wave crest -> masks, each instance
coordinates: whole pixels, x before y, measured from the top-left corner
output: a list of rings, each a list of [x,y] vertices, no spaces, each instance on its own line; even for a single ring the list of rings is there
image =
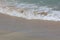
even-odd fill
[[[46,6],[40,6],[33,4],[22,4],[21,2],[21,4],[13,6],[4,6],[0,5],[0,13],[6,14],[11,16],[22,17],[30,20],[33,19],[48,20],[55,21],[60,21],[60,13],[59,15],[60,11],[54,10],[52,9],[54,8],[50,8]]]

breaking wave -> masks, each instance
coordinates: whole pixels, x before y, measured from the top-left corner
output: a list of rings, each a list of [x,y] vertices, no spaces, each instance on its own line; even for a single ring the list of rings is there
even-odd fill
[[[52,10],[54,9],[47,6],[41,6],[34,4],[28,4],[20,3],[20,4],[13,6],[9,6],[0,4],[0,13],[6,14],[12,16],[20,17],[24,18],[29,19],[29,20],[34,19],[47,20],[56,21],[60,21],[60,11],[58,10]]]

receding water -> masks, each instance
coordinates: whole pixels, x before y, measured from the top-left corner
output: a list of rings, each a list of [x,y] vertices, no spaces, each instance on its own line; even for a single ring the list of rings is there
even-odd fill
[[[30,20],[31,19],[35,19],[46,20],[59,21],[60,21],[60,7],[59,3],[60,5],[60,0],[1,0],[0,5],[0,12],[4,14],[6,14],[12,16],[20,17],[25,18]],[[4,11],[4,12],[3,13],[3,11]]]

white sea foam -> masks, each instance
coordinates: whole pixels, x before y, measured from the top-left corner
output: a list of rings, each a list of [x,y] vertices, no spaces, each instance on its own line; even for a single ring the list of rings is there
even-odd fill
[[[47,20],[56,21],[60,21],[60,11],[55,10],[51,10],[54,8],[50,8],[46,6],[40,6],[33,4],[21,4],[23,3],[13,6],[4,6],[0,5],[0,13],[6,14],[12,16],[20,17],[24,18],[29,19],[29,20],[34,19]]]

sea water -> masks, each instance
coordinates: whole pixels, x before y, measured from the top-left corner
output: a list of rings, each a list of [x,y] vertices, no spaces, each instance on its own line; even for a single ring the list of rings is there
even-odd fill
[[[60,21],[60,0],[0,0],[0,13],[8,15],[17,17],[21,17],[29,20],[35,19],[44,20],[56,21]]]

